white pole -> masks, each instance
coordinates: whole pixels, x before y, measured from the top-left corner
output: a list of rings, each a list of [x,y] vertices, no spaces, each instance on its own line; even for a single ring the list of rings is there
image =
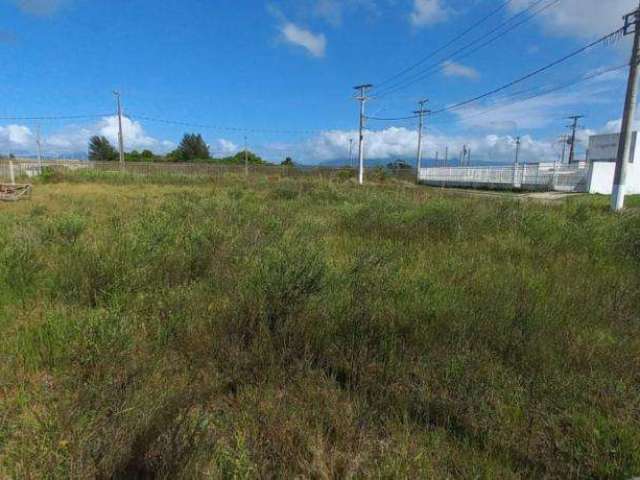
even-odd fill
[[[519,187],[518,183],[518,179],[519,157],[520,143],[521,141],[519,135],[516,139],[516,149],[514,167],[514,171],[513,184],[515,188]]]
[[[422,159],[422,139],[424,124],[424,116],[427,112],[424,108],[425,104],[429,101],[426,99],[419,101],[419,110],[413,113],[418,115],[419,120],[418,135],[417,162],[416,161],[417,168],[417,181],[420,182],[420,174]]]
[[[10,181],[12,185],[15,185],[15,178],[14,165],[13,161],[10,161],[9,163]]]
[[[117,109],[119,132],[118,136],[119,150],[119,156],[120,168],[123,172],[125,168],[124,143],[123,139],[122,118],[122,111],[121,104],[120,93],[116,91],[112,92],[116,96],[117,102]]]
[[[358,153],[359,157],[359,171],[358,180],[360,185],[364,185],[364,137],[365,115],[365,104],[368,99],[366,95],[368,89],[373,87],[369,84],[355,86],[354,88],[359,91],[359,95],[357,99],[360,103],[359,133],[359,149]]]
[[[611,207],[612,211],[619,211],[623,209],[625,200],[627,171],[630,155],[633,126],[632,125],[636,109],[638,90],[638,56],[640,45],[640,5],[639,9],[634,12],[625,18],[625,34],[631,25],[634,24],[634,40],[630,66],[624,112],[618,148]]]

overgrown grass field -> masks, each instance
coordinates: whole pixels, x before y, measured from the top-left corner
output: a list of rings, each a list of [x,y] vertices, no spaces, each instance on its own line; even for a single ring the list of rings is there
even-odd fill
[[[607,199],[580,198],[550,205],[504,199],[459,197],[395,182],[364,187],[338,181],[227,178],[221,181],[175,177],[139,178],[131,176],[80,173],[35,186],[32,200],[0,207],[0,479],[213,479],[298,478],[625,479],[640,474],[640,214],[635,206],[619,216],[607,212]]]

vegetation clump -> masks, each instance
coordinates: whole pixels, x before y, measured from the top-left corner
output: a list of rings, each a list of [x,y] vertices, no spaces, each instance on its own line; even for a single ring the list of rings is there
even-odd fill
[[[496,199],[447,196],[437,190],[408,188],[387,179],[383,185],[360,187],[351,182],[303,180],[252,181],[230,176],[214,181],[179,177],[75,172],[36,187],[32,201],[3,206],[0,231],[0,478],[513,478],[630,478],[640,473],[638,369],[640,354],[640,216],[635,206],[623,215],[608,214],[606,199],[581,198],[550,205]]]

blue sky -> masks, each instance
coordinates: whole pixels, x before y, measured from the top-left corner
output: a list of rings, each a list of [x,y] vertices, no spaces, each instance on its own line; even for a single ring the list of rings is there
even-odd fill
[[[275,162],[288,154],[304,164],[345,158],[357,124],[357,104],[352,98],[352,86],[366,81],[377,85],[440,47],[502,4],[503,0],[162,0],[0,0],[0,54],[3,66],[0,76],[0,153],[33,153],[38,125],[42,133],[44,150],[51,155],[85,151],[88,137],[97,133],[116,140],[113,89],[121,90],[126,115],[125,134],[127,149],[150,148],[159,152],[172,148],[186,130],[201,132],[217,156],[240,150],[247,135],[250,147]],[[515,92],[537,88],[546,89],[626,62],[630,50],[628,38],[611,45],[600,46],[552,70],[482,102],[428,119],[425,153],[430,158],[448,146],[452,153],[469,144],[479,160],[510,160],[515,135],[524,136],[523,156],[531,160],[547,160],[560,153],[557,137],[566,132],[567,114],[587,114],[580,136],[614,130],[621,113],[626,71],[619,70],[553,93],[513,104]],[[510,19],[525,19],[532,0],[514,0],[469,34],[407,75],[433,65],[432,74],[388,96],[381,87],[366,108],[375,117],[410,116],[420,98],[429,97],[434,110],[485,92],[538,68],[621,26],[621,16],[635,8],[636,0],[536,0],[539,14],[485,48],[459,59],[450,54]],[[408,158],[414,156],[416,140],[415,120],[391,122],[369,121],[366,148],[369,158]],[[69,116],[96,114],[96,118],[40,121],[6,117]],[[201,127],[161,123],[140,117],[190,123]]]

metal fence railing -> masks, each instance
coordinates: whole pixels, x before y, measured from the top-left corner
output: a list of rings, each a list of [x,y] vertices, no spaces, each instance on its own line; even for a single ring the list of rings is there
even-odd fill
[[[230,174],[242,175],[246,173],[253,175],[285,177],[319,177],[329,179],[340,177],[356,176],[355,170],[349,168],[312,166],[298,166],[292,167],[272,165],[250,165],[245,169],[245,165],[229,165],[217,163],[125,162],[124,172],[142,175],[153,175],[170,174],[218,177]],[[78,160],[45,160],[41,162],[28,159],[16,159],[8,160],[2,159],[0,163],[0,179],[9,180],[13,174],[14,178],[35,177],[45,168],[66,172],[84,170],[92,170],[104,172],[121,172],[120,162],[98,162]],[[402,180],[415,181],[416,177],[416,169],[384,169],[385,174]],[[367,173],[371,173],[380,168],[369,168]]]
[[[524,164],[516,166],[474,167],[448,167],[424,168],[420,170],[419,179],[420,183],[437,186],[463,187],[476,188],[561,191],[568,192],[588,192],[588,169],[581,165],[572,166],[563,165],[554,166],[528,165]]]

